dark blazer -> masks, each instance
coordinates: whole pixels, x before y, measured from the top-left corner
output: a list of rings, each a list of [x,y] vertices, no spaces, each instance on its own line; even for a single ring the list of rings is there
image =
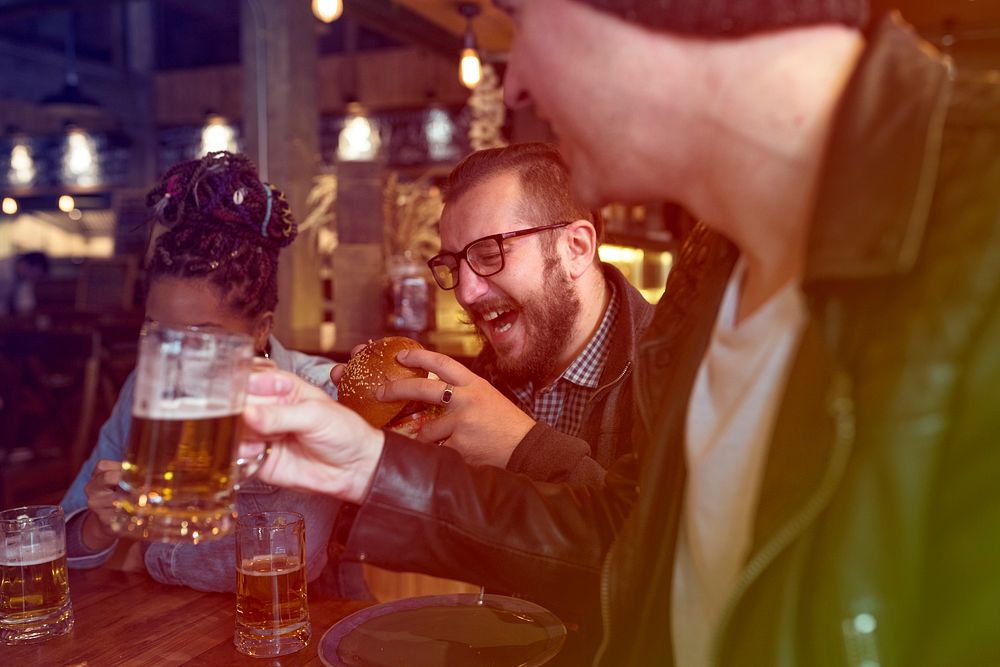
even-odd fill
[[[651,320],[654,308],[616,267],[602,263],[605,279],[615,288],[619,301],[619,310],[609,340],[610,351],[596,391],[587,403],[579,433],[575,436],[564,434],[546,424],[538,423],[516,447],[507,466],[508,470],[525,474],[535,480],[576,484],[599,483],[603,481],[606,468],[623,455],[631,452],[634,417],[633,387],[631,377],[639,339]],[[487,379],[511,400],[517,402],[509,388],[493,372],[494,354],[485,349],[470,369]]]

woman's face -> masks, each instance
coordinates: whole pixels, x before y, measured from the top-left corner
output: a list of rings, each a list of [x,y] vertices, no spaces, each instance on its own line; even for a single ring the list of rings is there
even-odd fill
[[[225,302],[219,289],[206,280],[200,279],[164,277],[153,281],[148,292],[146,304],[146,321],[156,321],[168,326],[181,327],[195,327],[248,334],[254,338],[258,350],[263,349],[270,329],[270,318],[261,318],[267,322],[250,321],[230,308]]]

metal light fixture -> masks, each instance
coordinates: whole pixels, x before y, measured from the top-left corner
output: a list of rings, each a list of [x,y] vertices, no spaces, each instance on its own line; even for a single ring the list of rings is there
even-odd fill
[[[52,114],[63,119],[81,119],[98,117],[104,114],[98,102],[82,93],[79,88],[79,78],[76,67],[75,28],[75,15],[70,13],[67,23],[67,28],[65,48],[66,68],[64,85],[60,90],[40,100],[40,105]]]
[[[325,23],[331,23],[337,20],[343,14],[343,0],[312,0],[312,12],[317,19]]]
[[[461,82],[469,89],[475,88],[482,78],[482,64],[477,50],[475,33],[473,29],[473,19],[481,12],[478,4],[471,2],[460,2],[457,7],[460,14],[466,18],[466,28],[464,36],[460,62],[459,74]]]

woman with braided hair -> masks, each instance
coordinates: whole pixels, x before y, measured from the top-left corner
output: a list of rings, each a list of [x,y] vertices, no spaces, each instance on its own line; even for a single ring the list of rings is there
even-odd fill
[[[189,326],[245,333],[253,338],[258,356],[269,358],[278,368],[293,372],[335,396],[336,390],[328,378],[332,362],[285,349],[271,334],[277,301],[278,252],[294,240],[297,228],[282,192],[260,180],[252,162],[242,155],[220,152],[173,166],[147,196],[152,212],[152,233],[147,255],[146,320],[174,326]],[[118,538],[109,528],[128,434],[135,377],[133,373],[126,381],[109,419],[102,427],[97,445],[61,502],[66,513],[68,561],[70,568],[96,567],[106,562],[116,549]],[[144,569],[159,582],[215,591],[235,591],[234,539],[231,535],[220,540],[191,544],[136,543],[128,549],[124,565],[128,569]],[[294,510],[304,515],[306,524],[308,580],[314,580],[327,564],[326,547],[339,504],[323,497],[278,489],[251,479],[237,494],[238,513],[268,510]],[[359,596],[365,593],[359,566],[336,573],[344,594]]]

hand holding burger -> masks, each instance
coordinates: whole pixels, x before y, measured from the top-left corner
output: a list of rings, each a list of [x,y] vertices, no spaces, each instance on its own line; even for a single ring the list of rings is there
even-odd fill
[[[354,410],[375,428],[385,427],[397,418],[413,412],[420,406],[412,406],[409,400],[380,401],[376,396],[377,389],[392,381],[413,378],[427,378],[427,370],[406,367],[397,360],[398,353],[404,350],[424,348],[416,341],[405,337],[394,336],[379,339],[355,349],[351,358],[345,367],[337,366],[334,370],[343,368],[337,376],[331,371],[331,378],[338,383],[338,399],[341,404]]]
[[[398,406],[386,410],[390,415],[381,418],[389,423],[386,427],[426,443],[444,444],[458,450],[469,463],[505,466],[515,448],[535,425],[535,421],[505,397],[487,381],[450,357],[424,349],[411,341],[391,355],[399,368],[392,366],[380,383],[367,377],[364,384],[374,384],[364,403],[376,402]],[[350,363],[334,367],[330,377],[341,386],[341,402],[353,407],[356,397],[344,398],[344,382],[351,381],[346,393],[355,394],[352,365],[364,353],[364,358],[386,356],[373,351],[365,352],[372,345],[379,345],[379,340],[366,346],[355,349]],[[362,407],[360,413],[364,416],[370,408]],[[374,371],[364,370],[360,374],[371,375]],[[428,371],[436,377],[428,377]]]

